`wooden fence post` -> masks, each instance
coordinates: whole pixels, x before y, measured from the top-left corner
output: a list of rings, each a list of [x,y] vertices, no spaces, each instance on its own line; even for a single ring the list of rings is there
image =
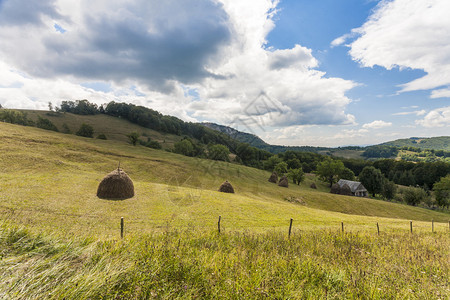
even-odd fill
[[[291,232],[293,220],[291,217],[290,221],[289,232],[289,238],[291,236]]]
[[[121,218],[120,227],[121,225],[120,234],[120,235],[123,240],[124,232],[124,219],[122,216]]]
[[[221,220],[221,216],[219,216],[218,223],[218,233],[222,232],[221,231],[220,224]]]
[[[341,230],[343,234],[344,232],[344,222],[341,222]]]
[[[411,220],[410,222],[410,229],[411,235],[413,232],[413,225]]]
[[[376,223],[377,227],[377,232],[379,236],[380,234],[379,225],[377,221],[377,225]]]

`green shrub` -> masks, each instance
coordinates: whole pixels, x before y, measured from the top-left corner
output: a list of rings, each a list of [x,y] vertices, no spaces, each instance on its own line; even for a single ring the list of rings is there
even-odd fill
[[[98,139],[107,140],[107,138],[105,134],[102,133],[98,135],[97,138]]]
[[[66,123],[63,123],[62,128],[62,132],[66,134],[71,134],[72,132]]]
[[[405,189],[403,192],[403,199],[407,204],[415,206],[421,203],[421,202],[425,202],[428,196],[424,190],[420,188],[413,188],[412,187]]]
[[[77,130],[76,135],[80,136],[85,137],[93,138],[94,130],[92,126],[88,124],[84,123],[80,126],[80,127],[78,131]]]
[[[54,131],[58,132],[59,131],[55,125],[48,119],[47,118],[43,118],[40,116],[38,116],[38,120],[36,124],[37,127],[42,129]]]

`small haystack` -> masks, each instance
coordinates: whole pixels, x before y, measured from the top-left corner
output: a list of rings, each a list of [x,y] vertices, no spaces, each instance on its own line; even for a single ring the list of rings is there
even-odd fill
[[[278,181],[278,176],[276,172],[274,171],[269,178],[268,181],[273,183],[277,183]]]
[[[350,187],[348,186],[350,185],[344,184],[340,189],[340,194],[343,195],[352,196],[352,192]]]
[[[220,186],[219,191],[219,192],[230,193],[234,193],[234,189],[231,184],[227,181],[226,181]]]
[[[336,183],[332,185],[331,188],[330,193],[336,194],[340,194],[340,190],[341,190],[339,185]]]
[[[315,182],[311,183],[310,188],[315,189],[317,189],[317,187],[315,183],[313,183]]]
[[[285,187],[287,188],[288,186],[288,178],[286,176],[282,176],[279,182],[278,181],[278,186]]]
[[[134,186],[132,181],[130,178],[122,169],[119,168],[106,175],[100,183],[98,187],[97,194],[98,197],[103,199],[120,200],[126,199],[130,198],[134,196]]]

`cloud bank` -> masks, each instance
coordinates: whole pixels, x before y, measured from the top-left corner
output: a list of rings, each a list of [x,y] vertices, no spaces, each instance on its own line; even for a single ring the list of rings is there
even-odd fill
[[[125,101],[147,106],[192,121],[209,120],[227,124],[238,118],[250,118],[259,125],[278,126],[313,124],[338,125],[355,123],[355,118],[345,111],[351,100],[345,94],[357,84],[348,80],[327,77],[324,72],[317,70],[318,62],[311,50],[298,44],[290,49],[270,49],[265,38],[275,25],[273,19],[277,12],[278,1],[198,0],[167,1],[125,0],[108,1],[104,0],[77,1],[63,0],[5,0],[0,3],[0,39],[7,42],[0,47],[0,78],[9,78],[0,87],[0,102],[8,107],[45,108],[48,101],[58,102],[62,100],[86,98],[99,103],[111,101]],[[108,92],[85,87],[95,86],[94,82],[112,87]],[[266,101],[259,96],[263,94],[267,96]]]

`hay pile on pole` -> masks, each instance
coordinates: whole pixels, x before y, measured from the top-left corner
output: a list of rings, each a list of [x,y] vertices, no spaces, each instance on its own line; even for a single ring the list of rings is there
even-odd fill
[[[341,187],[340,192],[340,194],[343,195],[352,196],[352,192],[350,187],[348,186],[350,185],[345,184]]]
[[[278,186],[284,187],[288,187],[288,178],[286,176],[282,176],[279,182],[278,181]]]
[[[132,180],[120,167],[106,175],[100,183],[97,190],[97,196],[103,199],[118,200],[122,200],[130,198],[134,196],[134,186]]]
[[[317,187],[315,183],[313,183],[315,182],[311,183],[310,188],[315,189],[317,189]]]
[[[219,192],[230,193],[234,193],[234,189],[231,184],[227,181],[226,181],[220,186],[219,191]]]
[[[340,186],[336,183],[335,183],[331,186],[330,193],[336,194],[340,194],[341,190]]]
[[[269,178],[268,181],[273,183],[277,183],[278,181],[278,176],[276,172],[274,171]]]

